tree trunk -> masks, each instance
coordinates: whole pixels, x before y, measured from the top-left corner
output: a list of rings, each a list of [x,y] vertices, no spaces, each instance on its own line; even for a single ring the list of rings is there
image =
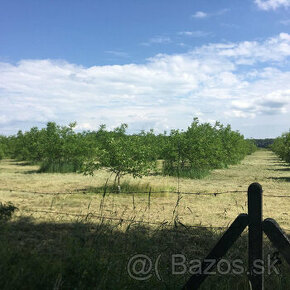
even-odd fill
[[[119,194],[121,192],[120,181],[121,176],[119,171],[118,176],[118,192]]]
[[[116,173],[114,180],[114,188],[116,185],[117,178],[119,173]]]

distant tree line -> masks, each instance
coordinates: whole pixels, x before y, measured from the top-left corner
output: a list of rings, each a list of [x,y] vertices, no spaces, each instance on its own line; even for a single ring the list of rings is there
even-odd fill
[[[101,125],[97,131],[75,132],[76,123],[72,123],[67,126],[60,126],[53,122],[48,122],[46,127],[41,129],[34,127],[26,132],[19,131],[16,135],[6,137],[0,136],[0,158],[6,157],[24,161],[28,161],[40,165],[40,172],[82,172],[86,174],[93,174],[95,170],[103,168],[111,172],[115,179],[116,184],[120,185],[120,178],[125,174],[130,174],[135,177],[140,177],[157,172],[167,175],[176,175],[193,178],[201,177],[211,169],[224,168],[231,164],[236,164],[247,155],[255,151],[256,147],[253,141],[247,140],[238,132],[232,130],[230,125],[224,126],[217,121],[214,126],[209,123],[200,123],[196,117],[186,130],[172,130],[168,133],[156,134],[151,130],[147,132],[143,131],[137,134],[126,134],[128,125],[124,124],[112,130],[107,130],[105,125]],[[158,170],[156,164],[164,164]]]
[[[272,146],[271,147],[274,152],[282,159],[287,162],[290,163],[290,131],[287,133],[285,133],[280,136],[281,137],[276,138]]]
[[[4,158],[8,151],[7,148],[7,143],[8,139],[3,136],[0,135],[0,160]]]
[[[263,139],[250,139],[253,140],[256,146],[260,148],[268,148],[273,144],[275,139],[273,138],[267,138]]]

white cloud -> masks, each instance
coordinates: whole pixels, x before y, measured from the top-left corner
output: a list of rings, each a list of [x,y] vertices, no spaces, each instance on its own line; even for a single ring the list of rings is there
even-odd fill
[[[170,41],[172,41],[170,37],[166,36],[158,36],[151,38],[146,42],[141,43],[141,45],[148,46],[150,46],[152,44],[167,44],[172,42]]]
[[[47,60],[23,60],[16,64],[0,63],[0,133],[14,133],[20,128],[27,128],[27,124],[40,125],[52,120],[63,124],[76,120],[80,129],[96,129],[102,122],[114,127],[123,122],[127,122],[132,130],[155,128],[161,130],[172,128],[186,128],[194,116],[200,116],[201,120],[215,119],[236,124],[235,119],[259,118],[271,122],[273,117],[283,114],[279,123],[290,122],[290,73],[289,69],[290,43],[290,34],[282,33],[274,37],[260,41],[233,43],[214,43],[197,48],[187,53],[174,55],[160,54],[149,59],[143,64],[112,65],[85,67],[61,61]],[[237,121],[237,125],[241,127],[241,121]]]
[[[261,9],[264,10],[276,10],[278,8],[282,7],[286,8],[290,6],[290,0],[255,0],[256,5]]]
[[[183,36],[196,37],[205,37],[210,35],[211,33],[203,31],[198,30],[196,31],[182,31],[177,34]]]
[[[129,57],[128,53],[120,51],[110,50],[104,52],[111,55],[112,55],[116,57],[126,58]]]
[[[205,18],[209,15],[208,14],[202,11],[197,11],[196,13],[192,15],[192,17],[197,18]]]
[[[280,33],[278,36],[270,38],[262,42],[254,41],[246,41],[238,43],[219,44],[215,44],[207,45],[197,49],[199,53],[211,55],[216,52],[219,56],[223,56],[229,58],[234,58],[237,64],[247,64],[251,65],[257,62],[276,61],[278,62],[282,60],[286,57],[290,56],[290,35],[286,33]]]
[[[229,9],[223,9],[213,12],[209,13],[207,12],[199,11],[195,12],[192,16],[194,18],[200,19],[214,16],[219,16],[224,14],[230,11]]]

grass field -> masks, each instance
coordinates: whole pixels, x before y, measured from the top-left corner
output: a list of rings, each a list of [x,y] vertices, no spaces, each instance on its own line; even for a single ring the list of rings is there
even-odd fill
[[[239,165],[231,166],[227,169],[215,170],[203,179],[178,179],[173,177],[151,176],[139,180],[128,177],[123,177],[127,188],[140,189],[147,193],[115,194],[108,193],[104,196],[96,191],[105,184],[109,174],[104,171],[96,172],[94,177],[77,174],[53,174],[37,173],[38,167],[12,160],[1,160],[0,165],[0,202],[11,202],[18,208],[12,220],[1,225],[0,240],[0,267],[1,289],[179,289],[189,276],[185,275],[172,275],[170,269],[170,254],[185,254],[192,259],[204,257],[216,242],[225,229],[239,213],[247,212],[246,190],[251,182],[259,182],[264,188],[264,218],[273,217],[285,231],[290,235],[290,167],[275,156],[271,151],[259,150],[245,158]],[[161,282],[155,274],[147,281],[137,281],[129,277],[126,266],[130,257],[137,253],[145,254],[155,259],[160,254]],[[201,289],[249,289],[246,274],[237,276],[231,275],[217,275],[206,280]],[[281,275],[266,275],[266,289],[290,289],[290,268],[282,258]],[[238,257],[246,261],[247,255],[247,237],[245,233],[229,253],[227,257],[232,259]],[[202,195],[166,193],[160,191],[178,191],[182,192],[205,193],[224,193],[216,195]],[[265,254],[276,252],[265,240]],[[149,206],[149,189],[155,193],[151,193]]]

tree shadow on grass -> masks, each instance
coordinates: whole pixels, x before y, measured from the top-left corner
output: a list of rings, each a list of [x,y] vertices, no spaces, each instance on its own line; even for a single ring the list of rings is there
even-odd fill
[[[27,174],[38,174],[42,173],[38,170],[28,170],[20,173]]]
[[[35,162],[27,161],[11,160],[9,162],[14,165],[19,166],[33,166],[37,164]]]
[[[277,157],[267,157],[269,158],[264,158],[264,160],[273,161],[277,162],[277,161],[281,160]]]
[[[183,267],[174,267],[179,274],[173,274],[172,255],[183,254],[188,262],[193,259],[203,259],[216,243],[224,231],[218,231],[212,228],[192,228],[179,225],[175,227],[161,226],[153,228],[137,223],[125,223],[121,220],[117,223],[108,222],[92,223],[75,222],[71,223],[37,223],[33,218],[21,218],[17,220],[0,225],[0,273],[1,289],[180,289],[191,275],[183,272]],[[248,289],[248,281],[245,273],[244,275],[210,275],[200,289],[236,289],[238,284],[240,289]],[[130,277],[128,270],[128,263],[135,254],[142,254],[148,256],[154,264],[159,256],[158,275],[154,271],[146,274],[150,279],[138,280]],[[246,267],[247,251],[247,236],[243,234],[225,257],[231,261],[238,258],[243,260]],[[283,264],[282,277],[270,276],[266,278],[268,289],[273,289],[279,285],[284,289],[289,289],[290,283],[289,267]],[[266,252],[273,253],[273,249],[267,246]],[[136,275],[129,266],[132,275]],[[136,278],[143,278],[141,274]],[[139,268],[143,265],[139,263]]]
[[[290,171],[290,167],[285,167],[287,168],[280,168],[274,169],[270,169],[268,170],[274,171],[278,171],[289,172]]]
[[[267,179],[270,179],[283,182],[290,182],[290,177],[271,177]]]
[[[274,166],[289,167],[290,165],[288,163],[282,162],[277,162],[273,163],[267,166]]]
[[[9,162],[14,166],[28,167],[31,166],[37,166],[37,164],[33,162],[27,161],[10,160]],[[30,169],[32,170],[18,171],[17,172],[17,173],[28,174],[40,173],[38,169]]]

